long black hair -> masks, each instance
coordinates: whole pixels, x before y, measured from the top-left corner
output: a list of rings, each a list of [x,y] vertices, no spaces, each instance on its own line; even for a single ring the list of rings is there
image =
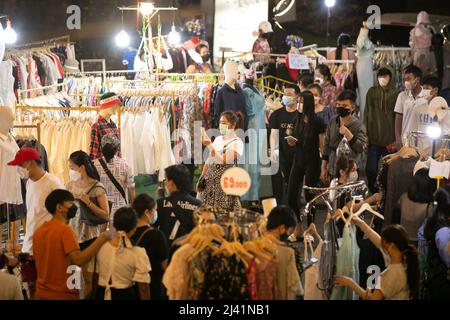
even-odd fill
[[[350,44],[350,40],[351,40],[349,35],[345,33],[341,33],[338,38],[337,43],[336,56],[336,60],[341,60],[342,58],[342,52],[344,45],[345,47],[348,46]]]
[[[436,191],[435,200],[437,205],[434,210],[433,214],[427,222],[424,231],[426,239],[432,243],[435,243],[435,238],[436,232],[440,229],[444,227],[450,227],[450,184]]]
[[[406,265],[407,281],[410,293],[410,299],[418,299],[419,293],[419,281],[420,273],[419,266],[418,253],[416,247],[409,242],[409,237],[405,229],[401,225],[395,224],[387,227],[382,231],[381,235],[381,239],[385,242],[394,244],[404,257],[404,261]]]
[[[302,114],[298,116],[294,129],[294,133],[297,138],[303,138],[298,140],[300,140],[306,143],[308,142],[306,138],[309,133],[309,129],[316,118],[315,109],[315,105],[314,96],[311,91],[305,90],[300,95],[302,99],[303,103],[303,107]],[[306,118],[308,122],[306,124]]]
[[[325,80],[329,81],[331,84],[335,86],[336,84],[336,83],[331,73],[330,69],[327,65],[323,64],[319,64],[316,68],[320,73],[320,74],[324,76]]]
[[[89,155],[83,151],[76,151],[70,155],[69,160],[79,167],[84,166],[86,171],[86,174],[91,178],[98,181],[100,180],[100,177],[98,172],[96,168],[91,161]]]

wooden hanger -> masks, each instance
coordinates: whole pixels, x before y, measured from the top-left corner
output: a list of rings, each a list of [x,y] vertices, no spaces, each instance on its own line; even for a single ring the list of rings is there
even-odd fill
[[[306,235],[310,234],[311,232],[315,235],[319,242],[323,240],[318,232],[316,227],[314,223],[311,223],[309,227],[304,231],[303,235],[306,239]]]

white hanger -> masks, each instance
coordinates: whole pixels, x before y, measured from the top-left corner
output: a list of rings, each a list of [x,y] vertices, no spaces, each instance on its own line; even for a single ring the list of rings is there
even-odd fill
[[[368,204],[366,203],[365,202],[357,212],[352,214],[353,216],[357,217],[363,213],[363,212],[367,211],[371,213],[381,219],[384,220],[384,216],[383,216],[379,213],[372,209],[372,207]]]

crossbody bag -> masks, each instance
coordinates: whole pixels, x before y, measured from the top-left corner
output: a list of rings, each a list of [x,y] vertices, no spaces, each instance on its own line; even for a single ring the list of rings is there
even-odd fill
[[[104,159],[100,158],[99,161],[103,169],[111,181],[122,196],[126,203],[128,204],[125,191],[122,186],[117,180],[109,169],[106,162],[105,163]]]

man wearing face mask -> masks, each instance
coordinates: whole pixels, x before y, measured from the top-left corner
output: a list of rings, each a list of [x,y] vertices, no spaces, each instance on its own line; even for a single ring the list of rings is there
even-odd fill
[[[287,137],[294,135],[294,128],[297,117],[299,114],[297,107],[299,90],[298,86],[293,86],[284,88],[284,94],[282,101],[284,107],[273,112],[269,118],[269,122],[271,131],[270,138],[270,145],[271,153],[270,158],[273,163],[279,163],[280,173],[272,178],[274,194],[278,204],[283,203],[283,195],[286,194],[284,184],[287,186],[294,158],[296,148],[288,144]]]
[[[376,179],[378,171],[378,163],[381,157],[387,155],[388,151],[386,147],[395,142],[395,115],[394,110],[399,92],[396,88],[394,78],[394,70],[387,66],[379,69],[377,73],[378,84],[369,89],[366,98],[366,103],[364,115],[364,124],[367,130],[367,134],[369,142],[366,169],[369,190],[373,193],[377,193],[376,184]]]
[[[352,115],[356,107],[356,94],[350,90],[345,90],[337,98],[338,102],[337,113],[339,114],[332,118],[327,128],[324,146],[324,151],[322,157],[321,180],[327,185],[329,181],[329,173],[334,172],[337,155],[337,149],[343,138],[345,137],[350,148],[349,158],[358,162],[360,160],[362,153],[366,151],[367,147],[367,137],[366,130],[361,121]]]
[[[422,75],[422,70],[413,64],[404,69],[404,78],[405,91],[401,92],[398,97],[395,108],[396,117],[395,120],[395,136],[397,149],[402,148],[402,139],[409,133],[416,130],[416,125],[414,119],[414,109],[419,106],[427,102],[425,98],[425,93],[421,85]]]
[[[174,165],[165,169],[166,178],[165,183],[165,187],[170,196],[163,198],[157,200],[158,218],[155,224],[165,235],[168,239],[170,244],[176,239],[190,232],[194,227],[194,223],[193,212],[201,205],[201,201],[193,197],[189,193],[192,188],[192,179],[189,170],[183,165]]]
[[[109,235],[103,234],[97,238],[95,242],[84,251],[80,251],[77,239],[73,229],[68,224],[69,220],[75,217],[78,208],[74,203],[74,197],[69,191],[57,189],[51,192],[45,200],[45,208],[52,214],[52,219],[46,222],[37,229],[33,238],[34,248],[34,255],[37,273],[36,298],[46,300],[78,300],[80,295],[76,286],[76,280],[72,281],[69,277],[77,276],[75,268],[71,269],[70,266],[81,266],[93,258],[104,244],[109,240]],[[81,269],[79,275],[81,278]]]
[[[45,200],[50,193],[56,189],[65,189],[64,185],[59,179],[45,171],[41,165],[41,158],[38,152],[34,149],[29,149],[25,148],[18,151],[14,160],[7,164],[11,166],[18,166],[21,173],[22,178],[28,178],[26,189],[26,201],[27,215],[26,230],[22,252],[33,254],[33,236],[35,231],[45,222],[50,220],[51,216],[45,207]]]

